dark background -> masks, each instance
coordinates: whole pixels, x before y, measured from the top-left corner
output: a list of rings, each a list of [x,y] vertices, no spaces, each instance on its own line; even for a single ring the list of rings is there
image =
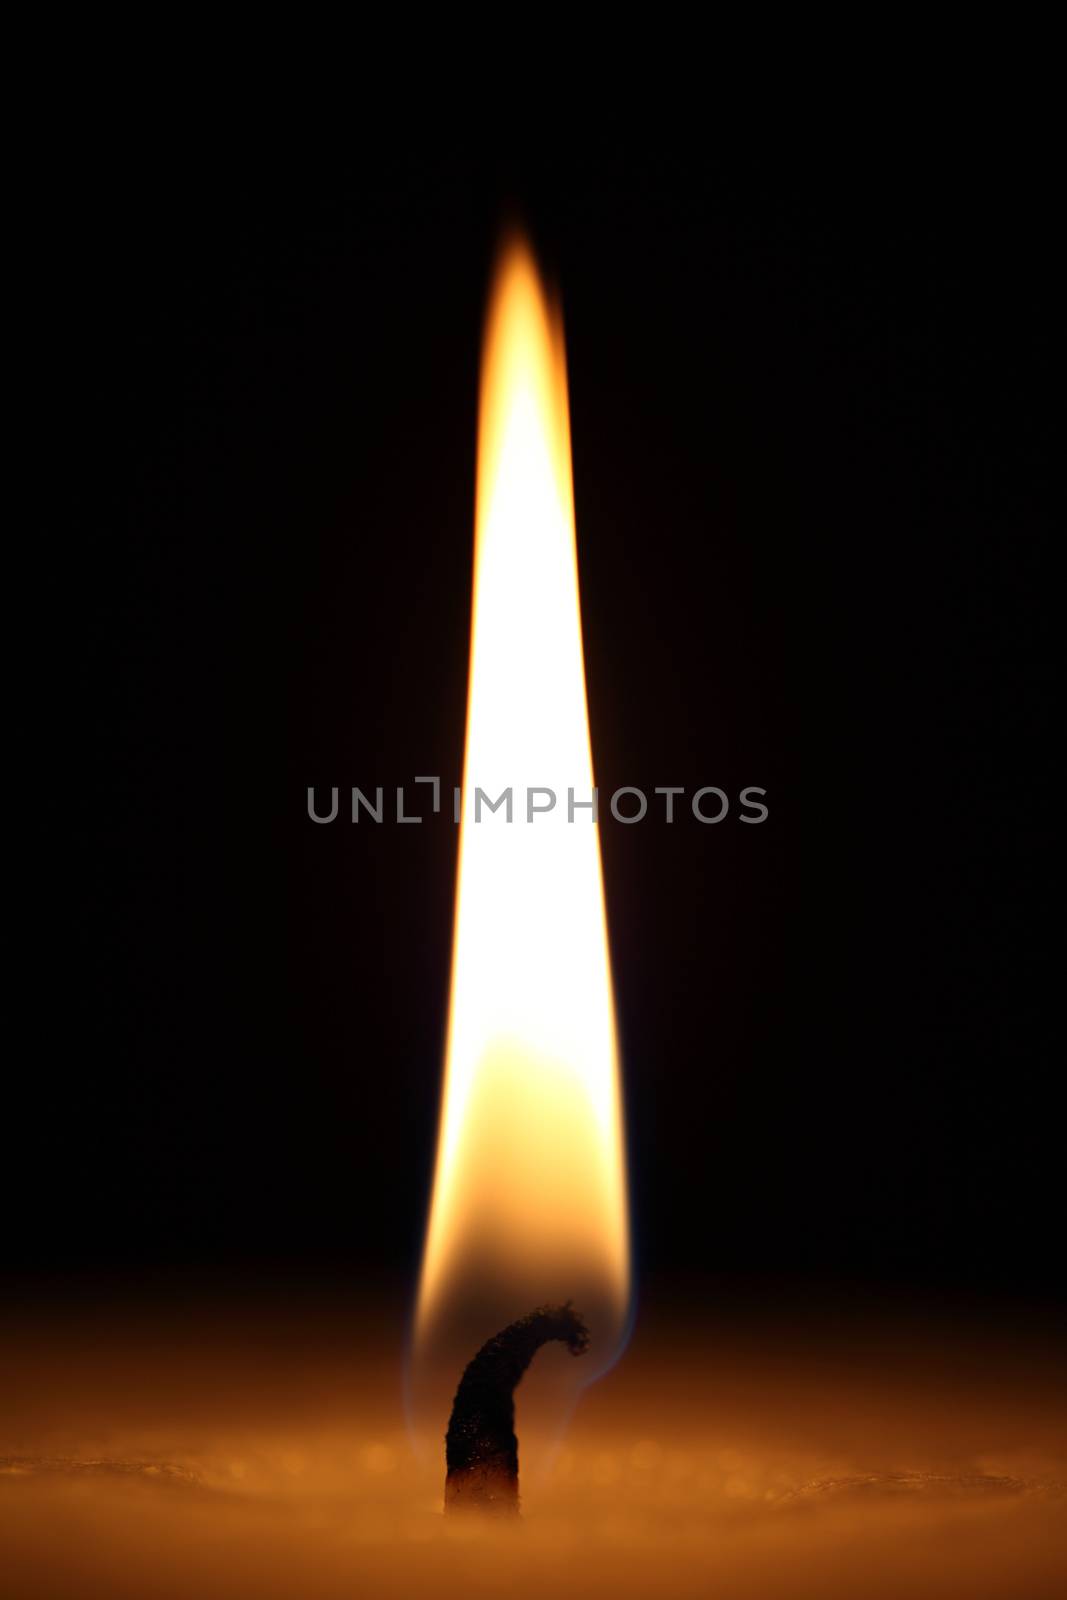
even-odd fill
[[[1039,161],[992,138],[835,140],[816,158],[784,136],[770,148],[698,135],[471,144],[443,135],[401,148],[355,141],[332,158],[291,141],[96,127],[70,136],[50,215],[64,277],[46,428],[76,505],[52,526],[45,557],[62,715],[52,740],[63,772],[33,939],[46,985],[8,1129],[19,1215],[9,1240],[14,1283],[148,1281],[179,1274],[414,1280],[432,1160],[449,963],[456,834],[444,817],[415,828],[311,825],[305,788],[460,780],[467,663],[477,364],[486,281],[500,218],[519,205],[565,301],[590,719],[599,784],[766,786],[770,821],[601,828],[622,1038],[640,1281],[665,1276],[1048,1302],[1061,1295],[1061,1131],[1054,1113],[1051,854],[1054,789],[1047,495],[1054,377],[1044,364],[1053,296],[1045,226],[1055,202]]]

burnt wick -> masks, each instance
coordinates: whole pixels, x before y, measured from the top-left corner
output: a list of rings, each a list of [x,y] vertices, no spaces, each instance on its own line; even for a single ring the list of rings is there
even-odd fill
[[[519,1510],[518,1443],[514,1429],[514,1391],[538,1349],[547,1342],[564,1341],[572,1355],[581,1356],[589,1346],[589,1332],[578,1313],[569,1302],[560,1306],[545,1305],[518,1319],[485,1343],[466,1367],[456,1393],[446,1438],[445,1512],[470,1509],[517,1515]]]

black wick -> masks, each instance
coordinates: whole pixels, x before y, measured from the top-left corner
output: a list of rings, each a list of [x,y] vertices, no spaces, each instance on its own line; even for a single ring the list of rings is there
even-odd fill
[[[466,1367],[456,1393],[446,1438],[445,1511],[474,1508],[516,1515],[519,1509],[518,1472],[518,1443],[514,1430],[514,1391],[538,1349],[548,1341],[563,1341],[575,1357],[587,1351],[590,1333],[569,1301],[564,1306],[543,1305],[513,1323],[486,1342]]]

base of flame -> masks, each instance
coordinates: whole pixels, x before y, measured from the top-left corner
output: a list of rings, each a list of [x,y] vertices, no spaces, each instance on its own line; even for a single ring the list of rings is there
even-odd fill
[[[541,1345],[561,1340],[575,1357],[588,1349],[589,1333],[579,1314],[569,1302],[561,1306],[542,1305],[489,1339],[466,1367],[455,1396],[446,1441],[445,1511],[451,1512],[472,1510],[490,1514],[517,1515],[519,1510],[518,1443],[514,1428],[514,1391]]]

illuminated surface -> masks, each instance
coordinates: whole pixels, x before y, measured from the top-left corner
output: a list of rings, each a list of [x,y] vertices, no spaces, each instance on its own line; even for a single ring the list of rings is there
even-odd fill
[[[937,1328],[837,1312],[804,1329],[792,1309],[725,1326],[660,1293],[659,1321],[640,1325],[627,1356],[584,1400],[551,1478],[524,1488],[524,1518],[515,1528],[477,1527],[442,1515],[440,1464],[421,1473],[411,1455],[398,1399],[399,1309],[331,1301],[211,1308],[184,1296],[158,1318],[125,1307],[87,1320],[63,1313],[37,1324],[10,1313],[0,1328],[0,1361],[9,1377],[0,1434],[0,1590],[13,1596],[77,1596],[79,1600],[245,1600],[352,1600],[355,1596],[554,1597],[864,1600],[1028,1600],[1065,1593],[1067,1575],[1063,1487],[1067,1477],[1067,1403],[1063,1347],[1010,1326],[997,1336],[987,1316]]]

